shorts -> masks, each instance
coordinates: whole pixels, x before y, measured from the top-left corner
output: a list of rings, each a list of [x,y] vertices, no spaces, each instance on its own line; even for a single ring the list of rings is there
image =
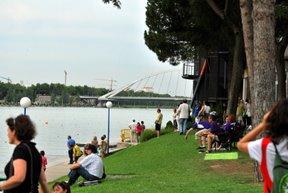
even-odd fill
[[[155,123],[155,129],[156,131],[160,131],[161,129],[161,124]]]

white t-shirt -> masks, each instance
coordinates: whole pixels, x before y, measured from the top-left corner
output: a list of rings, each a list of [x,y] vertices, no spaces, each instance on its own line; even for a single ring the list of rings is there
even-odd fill
[[[246,102],[244,108],[245,108],[245,112],[248,117],[251,117],[250,106],[250,104]]]
[[[136,126],[136,124],[137,123],[133,122],[130,124],[129,124],[128,128],[129,127],[131,131],[134,131]]]
[[[249,155],[252,159],[256,160],[260,165],[262,158],[262,142],[263,138],[256,140],[248,143],[248,149]],[[267,163],[267,167],[270,178],[273,182],[273,171],[275,155],[276,155],[275,149],[273,143],[271,143],[273,142],[269,143],[267,147],[266,153],[267,159],[266,157]],[[284,139],[277,145],[276,146],[279,153],[281,157],[284,161],[288,161],[288,151],[287,147],[288,143],[288,138]]]
[[[207,105],[205,105],[204,108],[205,113],[208,114],[210,113],[211,107]]]
[[[190,107],[189,106],[187,103],[183,103],[178,107],[177,112],[178,115],[179,113],[179,118],[183,118],[187,119],[189,116]]]
[[[79,162],[81,166],[85,168],[89,173],[90,174],[94,176],[97,176],[98,178],[102,178],[103,174],[103,164],[102,160],[97,154],[91,153],[91,154],[87,156],[82,160]]]

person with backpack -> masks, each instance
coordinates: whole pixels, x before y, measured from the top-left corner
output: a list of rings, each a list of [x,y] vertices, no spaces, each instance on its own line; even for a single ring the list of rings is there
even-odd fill
[[[250,157],[258,162],[259,162],[262,175],[264,179],[264,193],[273,193],[288,192],[288,125],[288,100],[286,99],[280,101],[268,112],[264,116],[262,122],[258,125],[238,142],[237,146],[239,150],[249,154]],[[255,140],[257,136],[263,132],[265,136],[259,139]]]

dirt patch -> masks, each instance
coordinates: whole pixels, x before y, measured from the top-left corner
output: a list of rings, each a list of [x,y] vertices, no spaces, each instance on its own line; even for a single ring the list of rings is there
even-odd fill
[[[239,162],[239,160],[228,161],[224,160],[226,161],[212,161],[214,162],[210,164],[210,167],[214,172],[224,174],[235,174],[239,175],[240,174],[244,174],[244,175],[248,173],[253,174],[253,163],[252,161],[248,161],[244,163]]]

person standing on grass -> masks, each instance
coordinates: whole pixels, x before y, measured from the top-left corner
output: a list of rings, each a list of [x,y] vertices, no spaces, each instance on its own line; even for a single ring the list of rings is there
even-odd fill
[[[74,139],[71,139],[73,138],[69,135],[67,138],[67,144],[68,152],[69,160],[69,164],[73,164],[73,147],[75,144],[76,143]]]
[[[157,112],[155,123],[155,128],[156,134],[159,139],[160,135],[161,126],[163,118],[163,114],[161,113],[161,109],[159,108],[158,107]]]
[[[173,122],[174,131],[176,132],[178,128],[178,123],[177,125],[178,120],[177,122],[178,117],[177,112],[177,108],[175,108],[174,107],[172,116]]]
[[[134,118],[132,121],[132,123],[130,123],[128,127],[129,127],[131,135],[131,143],[135,143],[136,141],[136,133],[135,132],[136,122]]]
[[[237,146],[239,150],[243,152],[248,153],[250,157],[260,163],[261,172],[264,178],[264,193],[269,193],[272,189],[272,185],[274,190],[273,181],[277,182],[277,176],[275,177],[273,172],[274,168],[275,155],[278,154],[283,161],[288,161],[288,123],[288,100],[286,99],[278,102],[271,110],[271,111],[265,114],[260,124],[259,124],[247,134],[238,142]],[[260,133],[264,133],[264,137],[255,140]]]
[[[142,131],[142,127],[140,123],[138,121],[135,128],[136,135],[136,139],[137,143],[140,143],[140,137],[143,130]]]
[[[39,183],[43,193],[49,193],[46,176],[41,162],[41,156],[39,152],[36,147],[35,143],[30,141],[35,137],[36,133],[36,129],[34,125],[29,116],[25,115],[20,115],[15,118],[10,118],[6,120],[7,126],[7,135],[9,144],[13,144],[15,147],[11,158],[5,167],[4,171],[7,178],[7,180],[0,183],[0,190],[6,193],[39,193]]]
[[[144,122],[145,121],[141,121],[142,132],[143,131],[146,129]]]
[[[103,158],[106,156],[107,148],[109,148],[107,143],[105,139],[106,139],[106,135],[103,135],[101,138],[101,139],[99,147],[100,153],[100,157]]]
[[[73,144],[73,153],[74,163],[77,163],[78,159],[83,155],[83,153],[80,148],[76,143],[74,146]]]
[[[178,107],[177,111],[177,115],[179,115],[179,127],[178,125],[179,130],[179,134],[181,135],[185,134],[186,130],[186,128],[187,120],[191,111],[191,110],[188,104],[187,105],[187,100],[185,99],[182,104]]]

